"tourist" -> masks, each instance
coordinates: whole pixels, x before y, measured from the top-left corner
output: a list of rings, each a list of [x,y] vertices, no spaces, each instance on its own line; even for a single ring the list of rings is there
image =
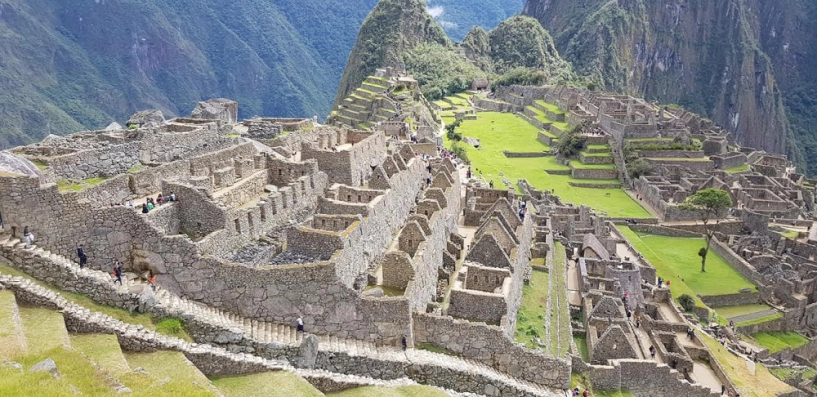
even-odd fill
[[[175,193],[171,191],[169,198],[169,201],[174,202],[176,201],[176,198]]]
[[[492,189],[494,188],[494,183],[495,182],[491,181],[489,183],[489,188]]]
[[[663,286],[663,281],[664,281],[662,277],[659,277],[658,280],[658,288],[662,288]]]
[[[668,279],[666,282],[666,286],[669,290],[670,286],[670,282]]]
[[[590,397],[590,393],[589,390],[585,390],[582,395],[584,397]]]
[[[131,197],[131,199],[129,199],[128,203],[128,207],[133,208],[134,208],[134,201]]]
[[[142,205],[142,212],[143,214],[147,214],[149,211],[149,209],[147,203]]]
[[[431,185],[432,181],[430,177],[427,177],[426,180],[426,185],[429,186]]]
[[[114,284],[118,282],[121,286],[122,285],[122,281],[121,276],[122,278],[122,272],[121,265],[117,262],[114,268],[113,273],[116,278],[114,282]]]
[[[655,350],[654,346],[650,346],[649,351],[652,359],[654,360],[655,358],[656,352],[656,348]]]
[[[628,309],[626,309],[626,315],[628,322],[632,322],[631,321],[632,312]]]
[[[734,326],[734,322],[735,321],[731,320],[729,322],[729,327],[733,329],[733,331],[735,327]]]
[[[296,321],[297,327],[297,332],[304,332],[304,323],[302,317],[299,316]]]
[[[156,200],[158,204],[158,205],[162,205],[164,203],[164,199],[162,194],[160,193],[157,198]]]
[[[466,172],[466,175],[467,179],[471,179],[472,175],[472,172],[470,167],[469,167]]]
[[[29,249],[34,242],[35,240],[34,234],[30,232],[27,226],[24,229],[24,237],[25,249]]]
[[[148,211],[153,210],[155,207],[152,201],[153,201],[152,199],[148,199],[147,204]]]
[[[151,274],[148,280],[149,284],[151,287],[151,289],[155,291],[156,287],[155,283],[156,281],[156,276],[155,274]]]
[[[77,249],[77,256],[78,254],[80,268],[84,268],[87,262],[87,257],[85,253],[82,245],[80,245]]]
[[[401,342],[403,351],[405,352],[407,349],[407,339],[405,335],[404,334],[401,338]]]
[[[721,391],[721,395],[724,395],[726,392],[726,386],[722,384]]]
[[[580,393],[580,391],[578,387],[575,387],[572,391],[572,395],[574,396],[578,396]]]

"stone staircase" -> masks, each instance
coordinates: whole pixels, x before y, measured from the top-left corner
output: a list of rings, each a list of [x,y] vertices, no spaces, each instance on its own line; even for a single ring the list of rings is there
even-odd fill
[[[25,249],[20,240],[6,235],[0,235],[0,248],[19,250],[25,250],[28,254],[49,260],[59,271],[45,271],[54,277],[49,280],[44,280],[64,289],[75,291],[71,280],[80,278],[93,282],[98,290],[108,289],[121,297],[112,299],[126,305],[115,305],[130,310],[136,309],[127,305],[128,300],[141,300],[140,295],[153,295],[152,304],[143,308],[144,311],[165,316],[182,318],[186,323],[204,324],[216,334],[232,334],[233,338],[226,340],[200,340],[200,342],[226,345],[242,352],[241,346],[233,346],[235,342],[249,340],[256,346],[264,345],[267,352],[276,348],[295,352],[305,336],[297,332],[294,326],[260,321],[243,317],[176,296],[156,285],[155,291],[137,279],[123,279],[123,286],[115,285],[111,274],[87,268],[82,269],[73,261],[36,246]],[[465,374],[482,379],[492,385],[499,385],[502,390],[513,390],[514,395],[525,396],[550,396],[559,394],[553,390],[513,378],[482,364],[458,357],[421,350],[410,349],[407,353],[394,346],[379,346],[367,341],[340,338],[329,335],[319,335],[319,353],[331,356],[336,354],[352,360],[364,360],[368,366],[350,366],[339,372],[369,379],[370,369],[379,367],[400,368],[406,373],[408,366],[425,369],[432,374],[445,373]],[[441,384],[428,381],[431,385],[459,391],[459,383]],[[44,289],[46,295],[54,299],[60,295]],[[272,360],[280,369],[281,361]],[[387,380],[395,380],[404,376],[403,374]],[[59,276],[67,271],[70,276]],[[194,331],[190,333],[199,341]],[[267,360],[257,356],[258,360]]]

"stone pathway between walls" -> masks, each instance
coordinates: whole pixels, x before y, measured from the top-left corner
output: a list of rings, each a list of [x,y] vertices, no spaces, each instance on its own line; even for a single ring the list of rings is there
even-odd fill
[[[779,311],[776,309],[768,309],[763,311],[742,315],[730,318],[728,320],[732,321],[736,324],[757,319],[776,314]]]
[[[378,362],[390,367],[397,364],[406,368],[406,372],[420,372],[417,376],[428,381],[432,386],[446,387],[452,377],[461,377],[465,379],[472,377],[483,379],[489,387],[478,391],[485,395],[544,396],[561,396],[563,392],[516,379],[487,366],[459,357],[413,349],[406,352],[397,347],[377,345],[371,342],[353,339],[345,339],[319,334],[319,352],[342,353],[356,359],[368,361],[376,366]],[[206,325],[218,331],[225,331],[255,342],[268,345],[270,351],[277,346],[281,348],[293,348],[299,346],[303,336],[297,333],[293,326],[271,323],[249,319],[178,297],[159,287],[152,299],[145,299],[148,312],[161,313]],[[18,239],[6,235],[0,235],[0,244],[5,248],[46,259],[45,264],[59,268],[47,273],[57,276],[68,271],[76,279],[80,278],[92,281],[100,291],[107,289],[122,297],[122,302],[133,301],[137,297],[132,291],[150,288],[137,280],[123,280],[123,286],[114,285],[111,274],[86,268],[82,269],[74,262],[64,257],[35,246],[26,250]],[[435,384],[431,382],[435,376],[439,376],[445,384]],[[469,392],[475,391],[464,389],[454,391]]]

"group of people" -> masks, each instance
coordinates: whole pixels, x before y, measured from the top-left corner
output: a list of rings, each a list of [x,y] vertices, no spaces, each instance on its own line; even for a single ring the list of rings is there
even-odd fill
[[[580,391],[578,387],[577,387],[572,390],[572,396],[577,396],[588,397],[591,395],[589,391],[585,389],[584,391],[580,393]]]
[[[173,202],[177,201],[175,193],[171,192],[169,196],[165,197],[161,192],[155,200],[151,197],[146,198],[146,203],[142,205],[142,213],[144,214],[148,213],[155,208],[162,205],[166,203]]]

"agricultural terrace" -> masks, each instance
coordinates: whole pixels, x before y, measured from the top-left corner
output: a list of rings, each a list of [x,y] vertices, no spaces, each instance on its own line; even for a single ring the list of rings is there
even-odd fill
[[[526,179],[534,187],[544,190],[553,190],[563,201],[580,205],[587,205],[612,217],[637,218],[651,218],[651,214],[619,188],[597,189],[570,186],[569,182],[593,183],[611,184],[619,181],[603,180],[576,179],[569,175],[555,175],[545,171],[566,171],[570,168],[557,162],[554,156],[527,158],[506,158],[502,151],[519,152],[547,152],[551,148],[536,139],[540,130],[515,114],[492,112],[479,112],[477,120],[464,120],[457,131],[468,137],[480,139],[481,145],[479,149],[464,144],[475,175],[501,186],[504,178],[514,184],[520,179]],[[612,168],[612,165],[588,166],[575,161],[574,167],[579,168],[591,167]]]

